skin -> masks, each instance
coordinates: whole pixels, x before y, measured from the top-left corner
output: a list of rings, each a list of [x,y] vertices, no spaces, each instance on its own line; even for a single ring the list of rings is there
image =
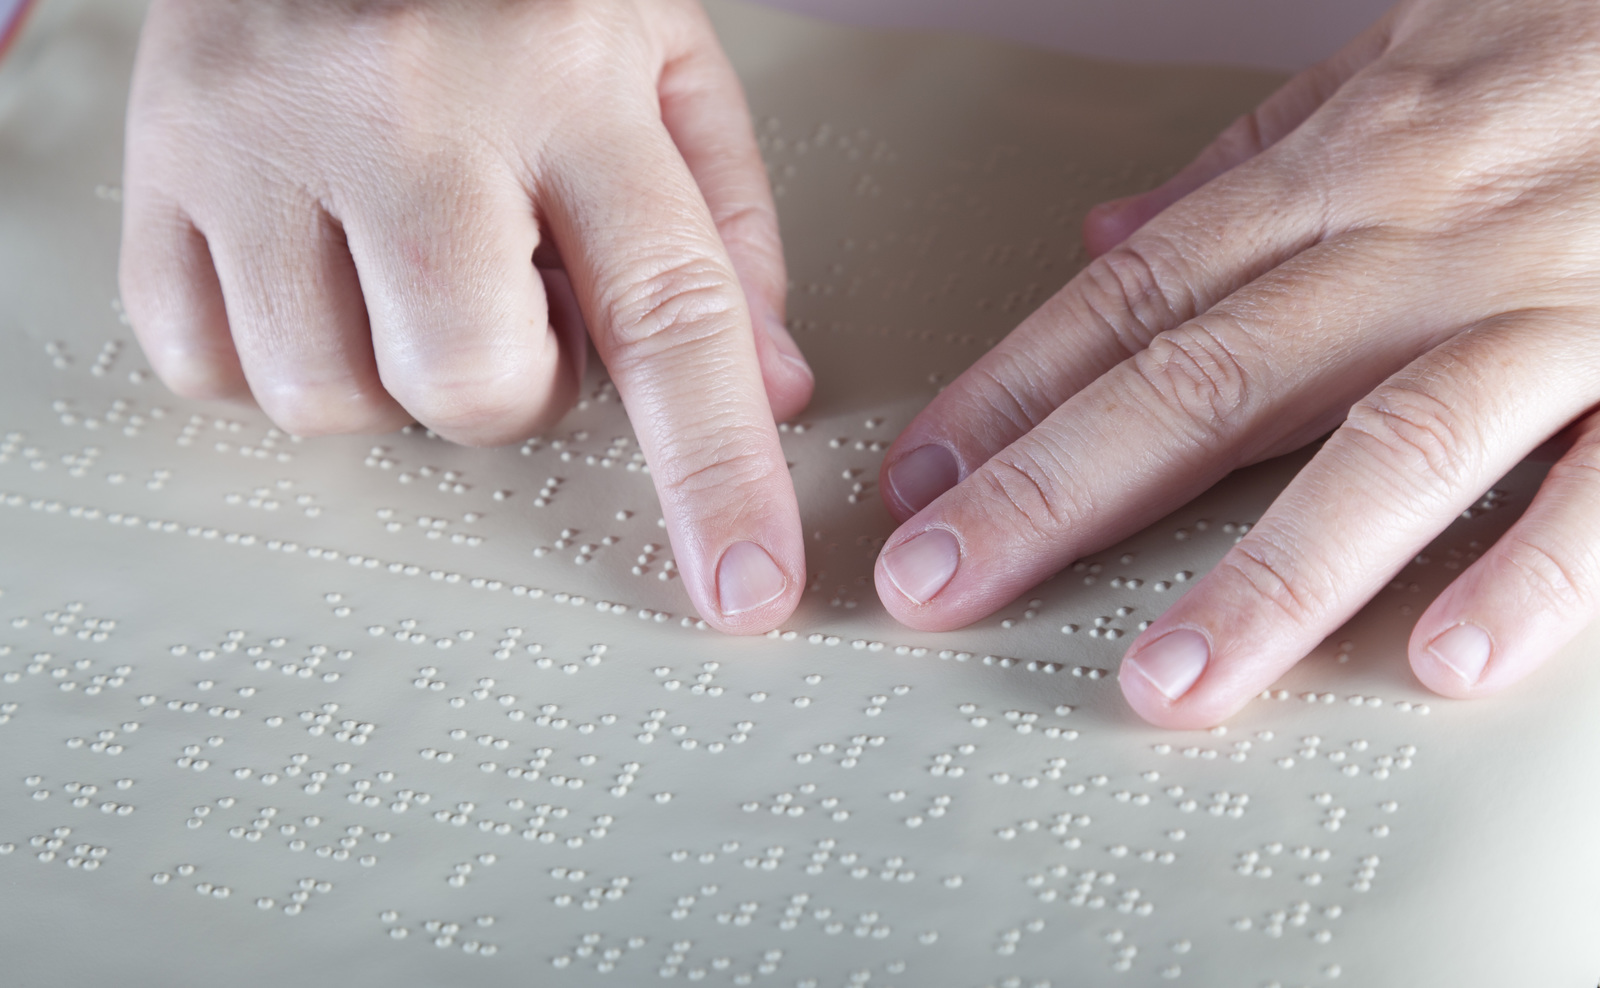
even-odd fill
[[[254,400],[279,427],[298,435],[390,431],[414,419],[447,439],[479,446],[514,442],[556,422],[575,400],[589,333],[640,433],[685,587],[706,621],[729,633],[765,632],[791,613],[806,582],[797,504],[774,425],[810,400],[813,376],[782,324],[786,281],[773,203],[740,87],[697,3],[678,0],[155,0],[143,31],[128,116],[121,292],[133,326],[156,373],[181,396]]]
[[[1097,260],[928,406],[887,453],[881,488],[900,525],[877,562],[877,588],[891,614],[920,630],[957,628],[991,613],[1074,560],[1157,520],[1236,468],[1329,436],[1310,464],[1230,553],[1130,647],[1120,678],[1132,707],[1155,724],[1193,729],[1224,720],[1345,621],[1451,520],[1529,451],[1556,435],[1559,458],[1525,515],[1422,614],[1408,647],[1417,677],[1448,697],[1485,696],[1524,677],[1592,618],[1600,591],[1600,226],[1600,10],[1584,0],[1407,0],[1339,55],[1297,77],[1160,189],[1093,210],[1084,231]],[[294,434],[384,431],[415,419],[448,439],[480,445],[514,441],[554,422],[574,400],[588,332],[641,433],[687,590],[707,621],[730,633],[764,632],[790,615],[805,583],[800,521],[773,423],[804,407],[813,379],[782,325],[784,273],[773,208],[740,90],[699,8],[685,0],[156,0],[146,24],[129,112],[122,295],[154,369],[180,395],[253,401]]]
[[[1592,619],[1600,590],[1600,332],[1600,110],[1600,8],[1573,0],[1408,0],[1334,58],[1294,79],[1158,190],[1093,210],[1084,235],[1099,258],[937,398],[887,452],[881,488],[900,525],[878,559],[876,587],[892,615],[918,629],[951,629],[984,617],[1072,561],[1163,517],[1232,470],[1332,435],[1246,537],[1128,648],[1121,687],[1136,712],[1157,725],[1198,729],[1225,720],[1348,619],[1450,522],[1523,457],[1559,432],[1566,448],[1523,517],[1420,616],[1409,644],[1409,662],[1422,683],[1449,697],[1487,696],[1527,675]],[[900,460],[930,443],[950,451],[956,465],[935,492],[894,482]],[[954,576],[930,593],[938,558],[941,543],[960,552]]]

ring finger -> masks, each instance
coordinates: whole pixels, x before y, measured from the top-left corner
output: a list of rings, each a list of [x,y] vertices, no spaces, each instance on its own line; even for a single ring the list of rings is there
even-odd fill
[[[1555,463],[1525,514],[1480,558],[1443,591],[1416,624],[1409,647],[1411,665],[1420,679],[1436,692],[1459,699],[1491,693],[1512,684],[1534,670],[1594,618],[1600,593],[1600,414],[1591,414],[1577,426],[1573,446]]]
[[[278,425],[294,435],[389,431],[410,419],[382,387],[375,362],[360,284],[340,224],[317,204],[307,201],[254,203],[253,215],[228,213],[207,226],[226,305],[228,324],[244,375],[258,404]]]
[[[1530,311],[1492,318],[1424,356],[1357,404],[1348,418],[1243,540],[1130,646],[1120,677],[1125,695],[1141,716],[1164,727],[1213,726],[1234,712],[1353,614],[1461,511],[1528,452],[1593,403],[1592,382],[1600,368],[1600,357],[1587,322],[1562,312]],[[1423,620],[1436,638],[1452,620],[1449,600]],[[1478,568],[1471,585],[1494,589],[1494,561]],[[1556,501],[1529,522],[1548,525],[1560,516]],[[1518,550],[1504,541],[1497,549],[1503,562]],[[1511,396],[1496,403],[1479,401],[1482,394]],[[1504,599],[1479,598],[1481,612]]]
[[[911,519],[892,536],[879,560],[876,583],[887,609],[904,624],[932,631],[959,627],[986,615],[1077,558],[1160,518],[1237,467],[1301,445],[1335,426],[1348,407],[1391,373],[1477,318],[1476,301],[1440,290],[1445,281],[1425,263],[1395,265],[1394,257],[1436,257],[1440,252],[1408,235],[1369,230],[1324,243],[1299,255],[1189,322],[1168,333],[1070,398],[1029,433],[992,457],[963,482]],[[1376,283],[1374,272],[1395,273]]]

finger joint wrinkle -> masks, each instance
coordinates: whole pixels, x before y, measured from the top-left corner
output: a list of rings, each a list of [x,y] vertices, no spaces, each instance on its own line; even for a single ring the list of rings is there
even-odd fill
[[[1296,589],[1295,583],[1269,558],[1264,537],[1252,533],[1251,537],[1236,545],[1219,563],[1219,568],[1231,570],[1253,590],[1259,598],[1267,602],[1296,625],[1318,618],[1324,609],[1317,600]]]
[[[1060,494],[1053,496],[1049,485],[1039,477],[1042,469],[1035,463],[1030,466],[1015,455],[1000,454],[991,459],[977,475],[1011,508],[1011,514],[1025,522],[1035,535],[1042,537],[1054,537],[1066,530],[1067,520],[1055,504]]]

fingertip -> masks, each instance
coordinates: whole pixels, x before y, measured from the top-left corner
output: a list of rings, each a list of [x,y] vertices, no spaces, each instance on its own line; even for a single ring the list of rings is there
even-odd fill
[[[1153,683],[1139,672],[1125,669],[1119,673],[1119,685],[1129,706],[1141,719],[1154,726],[1170,730],[1207,730],[1223,723],[1241,707],[1243,703],[1219,707],[1188,702],[1168,700]]]
[[[380,434],[396,431],[414,420],[388,393],[318,385],[308,382],[296,381],[276,387],[261,385],[254,389],[255,399],[265,414],[280,428],[292,435],[304,438],[334,435],[361,434]]]
[[[774,421],[781,422],[796,417],[809,403],[815,390],[815,374],[787,328],[770,305],[758,301],[747,292],[756,341],[756,349],[764,386]]]
[[[134,188],[125,197],[124,234],[118,262],[118,294],[129,322],[154,373],[175,395],[198,400],[250,401],[250,389],[231,332],[225,301],[206,239],[173,204],[158,201]]]
[[[960,482],[962,473],[956,454],[947,446],[936,441],[915,446],[909,451],[886,461],[880,472],[880,490],[884,502],[897,521],[903,522],[913,516]]]
[[[165,347],[152,343],[142,345],[146,358],[157,376],[169,390],[178,396],[194,400],[251,401],[251,391],[236,353],[230,348],[223,352],[212,350],[203,351],[184,347]]]
[[[1180,627],[1137,639],[1125,655],[1118,671],[1119,684],[1127,701],[1136,714],[1153,725],[1170,729],[1206,729],[1217,725],[1237,711],[1239,704],[1229,702],[1225,693],[1202,682],[1213,668],[1211,636],[1198,628]]]
[[[762,361],[762,377],[774,422],[785,422],[798,416],[809,404],[815,390],[815,378],[809,366],[802,357],[780,353],[773,362]]]
[[[951,616],[938,604],[938,597],[953,580],[962,561],[961,543],[955,534],[943,528],[931,527],[905,538],[891,537],[876,562],[874,576],[876,588],[881,601],[896,620],[910,628],[922,631],[944,631],[959,627],[965,622]]]
[[[1432,692],[1454,699],[1474,699],[1502,692],[1540,667],[1585,625],[1584,614],[1559,614],[1550,608],[1548,601],[1528,585],[1526,569],[1511,562],[1499,544],[1447,587],[1417,621],[1408,643],[1408,661],[1418,680]]]
[[[1152,725],[1169,729],[1180,729],[1192,726],[1205,726],[1188,724],[1181,717],[1182,709],[1175,708],[1171,700],[1164,696],[1156,685],[1137,668],[1124,661],[1118,672],[1119,685],[1126,701],[1135,714]]]
[[[1494,639],[1481,624],[1467,620],[1447,621],[1429,622],[1427,628],[1420,621],[1408,646],[1411,667],[1421,682],[1435,693],[1457,699],[1467,699],[1493,692],[1493,685],[1485,683],[1485,675],[1496,651]]]
[[[795,572],[778,562],[773,553],[756,541],[742,540],[733,543],[724,550],[715,568],[714,584],[716,596],[715,607],[703,609],[707,623],[726,633],[743,635],[760,634],[772,630],[793,613],[804,585],[804,571]]]
[[[1083,245],[1092,257],[1098,257],[1124,241],[1150,218],[1141,207],[1146,196],[1140,195],[1107,201],[1091,208],[1085,216],[1082,234]]]
[[[646,447],[678,570],[691,602],[705,624],[727,634],[748,635],[770,632],[795,612],[806,586],[806,551],[797,501],[774,427],[769,423],[742,429],[722,424],[722,445],[680,444],[681,434],[665,448]],[[650,423],[646,422],[641,441],[648,441]]]

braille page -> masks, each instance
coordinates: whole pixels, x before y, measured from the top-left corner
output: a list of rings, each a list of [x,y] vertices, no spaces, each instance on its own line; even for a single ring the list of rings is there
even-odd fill
[[[0,980],[9,985],[748,985],[790,988],[1079,988],[1086,985],[1592,987],[1600,974],[1598,667],[1592,633],[1509,696],[1472,705],[1441,700],[1416,684],[1403,661],[1407,632],[1427,601],[1527,505],[1539,474],[1519,469],[1476,505],[1350,624],[1222,729],[1176,734],[1144,726],[1125,709],[1114,676],[1124,646],[1257,519],[1303,457],[1247,470],[1146,532],[1080,562],[987,621],[946,635],[912,632],[887,619],[872,592],[871,561],[892,527],[874,486],[883,450],[919,407],[1085,263],[1076,232],[1088,204],[1155,184],[1278,81],[1247,72],[1106,65],[968,41],[864,34],[719,3],[715,18],[747,83],[787,234],[793,331],[819,373],[816,402],[781,433],[803,506],[811,581],[800,610],[774,635],[739,640],[704,629],[683,594],[642,455],[609,381],[591,370],[580,405],[551,432],[505,450],[460,449],[415,428],[387,437],[296,440],[251,411],[176,399],[151,376],[116,303],[121,117],[140,8],[122,0],[72,6],[55,36],[6,67],[0,101],[0,893]]]

